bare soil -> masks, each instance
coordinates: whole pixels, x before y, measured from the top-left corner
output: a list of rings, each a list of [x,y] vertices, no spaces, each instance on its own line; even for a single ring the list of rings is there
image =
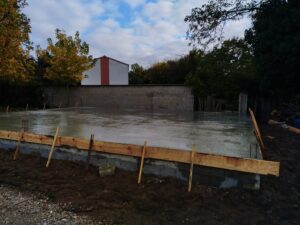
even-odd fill
[[[234,189],[220,189],[198,185],[194,185],[191,193],[187,193],[187,183],[172,179],[163,179],[151,176],[143,176],[142,184],[137,186],[137,173],[117,170],[115,175],[102,178],[98,176],[96,167],[91,167],[89,171],[85,171],[85,165],[73,162],[53,160],[49,168],[45,168],[46,160],[37,155],[21,155],[17,161],[12,161],[12,151],[0,151],[0,185],[5,185],[25,193],[29,192],[37,196],[48,199],[49,203],[58,204],[62,210],[81,216],[85,216],[94,221],[106,221],[105,224],[161,224],[165,225],[184,224],[194,225],[203,224],[219,225],[276,224],[281,225],[300,224],[300,135],[292,133],[276,126],[264,126],[261,131],[266,146],[265,159],[281,161],[281,172],[280,177],[266,176],[261,176],[261,189],[257,191]]]

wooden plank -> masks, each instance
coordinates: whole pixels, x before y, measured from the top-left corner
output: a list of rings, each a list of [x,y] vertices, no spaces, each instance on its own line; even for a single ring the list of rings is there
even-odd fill
[[[208,154],[206,153],[196,152],[194,160],[194,165],[198,165],[244,172],[265,175],[272,175],[279,176],[279,171],[280,163],[278,162],[247,158],[242,158],[219,155]],[[142,153],[141,151],[142,145],[127,144],[99,141],[94,140],[93,151],[104,153],[121,155],[137,157],[141,157]],[[159,147],[147,146],[147,151],[145,154],[145,158],[177,162],[190,164],[190,152],[185,150],[172,149]],[[88,150],[89,146],[89,140],[80,138],[68,137],[60,137],[56,142],[56,146],[61,147],[66,146],[84,150]],[[24,133],[23,141],[26,142],[39,144],[50,145],[53,143],[53,136],[40,135],[28,133]],[[0,131],[0,139],[4,139],[17,141],[19,136],[18,132],[4,131]]]
[[[194,145],[192,146],[191,157],[191,161],[190,170],[189,177],[188,188],[188,192],[191,192],[192,184],[193,171],[194,161],[194,157],[196,150],[196,146]]]
[[[19,134],[19,139],[17,144],[16,147],[13,158],[13,160],[16,160],[18,155],[19,151],[20,144],[23,138],[24,134],[24,128],[22,128],[20,133]]]
[[[287,129],[292,132],[299,134],[300,134],[300,129],[287,125],[288,128]]]
[[[269,119],[268,124],[273,125],[278,125],[282,126],[282,127],[287,129],[292,132],[299,134],[300,134],[300,129],[297,128],[286,124],[285,122],[279,122],[274,120],[270,120]]]
[[[249,110],[249,111],[252,123],[253,124],[256,135],[255,135],[262,151],[264,151],[265,148],[261,135],[257,122],[255,118],[255,116],[252,110],[251,109],[250,107]]]
[[[56,131],[52,144],[48,158],[48,160],[46,166],[48,168],[50,164],[52,156],[56,142],[59,131],[59,127],[57,127]]]
[[[86,170],[88,170],[90,162],[91,156],[91,152],[93,147],[94,135],[95,134],[91,134],[89,146],[88,150],[88,154],[86,164]]]
[[[139,184],[141,183],[142,173],[144,162],[145,155],[147,143],[147,141],[145,141],[144,144],[142,151],[141,161],[140,166],[138,178],[138,184]]]

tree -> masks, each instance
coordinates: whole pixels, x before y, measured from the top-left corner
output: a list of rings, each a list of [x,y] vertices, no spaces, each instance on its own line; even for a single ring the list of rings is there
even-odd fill
[[[75,85],[79,84],[83,77],[83,72],[93,67],[94,61],[91,55],[89,55],[89,47],[87,43],[80,40],[79,32],[76,32],[75,37],[67,36],[66,33],[58,29],[56,31],[56,38],[57,40],[54,44],[51,38],[48,39],[48,45],[46,49],[37,48],[37,55],[39,60],[44,67],[44,78],[49,81],[53,84],[58,85]]]
[[[0,84],[17,84],[28,83],[32,78],[34,67],[34,60],[30,56],[30,50],[32,50],[32,46],[29,38],[30,28],[29,19],[20,10],[26,6],[26,0],[1,0],[0,3]]]
[[[129,84],[143,84],[145,83],[145,79],[144,74],[145,76],[145,71],[143,67],[140,65],[136,63],[135,63],[131,65],[131,71],[129,73]]]
[[[209,44],[214,44],[219,42],[222,38],[222,28],[227,21],[240,19],[243,15],[250,15],[253,22],[253,27],[245,32],[245,38],[251,46],[253,50],[257,69],[258,85],[259,88],[257,94],[278,97],[287,96],[291,97],[300,93],[300,78],[299,74],[300,68],[299,62],[300,58],[300,2],[297,0],[265,0],[259,1],[253,0],[249,1],[237,0],[211,0],[208,4],[204,5],[200,8],[193,9],[191,14],[184,19],[189,25],[188,34],[187,38],[194,44],[205,48]]]
[[[208,3],[203,5],[199,8],[193,8],[191,14],[185,17],[185,22],[189,23],[189,27],[187,33],[187,37],[191,42],[191,44],[198,44],[205,49],[209,44],[214,44],[222,40],[223,28],[227,21],[233,20],[237,20],[241,18],[245,15],[255,13],[259,9],[260,5],[260,1],[254,0],[249,1],[241,0],[210,0]]]
[[[261,94],[269,96],[292,97],[300,93],[300,31],[300,2],[294,0],[286,1],[280,0],[274,1],[275,0],[262,3],[259,11],[253,16],[253,27],[246,31],[246,39],[253,47],[259,76],[261,81],[259,86]]]
[[[152,84],[167,84],[168,82],[168,74],[170,70],[169,70],[170,68],[168,63],[163,61],[164,62],[159,62],[152,65],[146,72],[146,73],[145,77],[148,82]]]
[[[144,69],[142,73],[144,83],[153,84],[184,84],[186,76],[192,72],[196,70],[199,59],[203,56],[204,52],[197,50],[190,50],[189,54],[181,56],[180,58],[159,62],[154,64],[150,67],[148,69]]]
[[[192,86],[195,95],[199,97],[203,97],[211,95],[225,99],[230,103],[234,104],[236,102],[238,94],[242,91],[252,91],[254,85],[256,81],[255,73],[256,74],[253,54],[249,45],[242,39],[231,39],[224,42],[221,47],[216,47],[212,50],[201,57],[198,63],[196,71],[188,76],[185,83]]]

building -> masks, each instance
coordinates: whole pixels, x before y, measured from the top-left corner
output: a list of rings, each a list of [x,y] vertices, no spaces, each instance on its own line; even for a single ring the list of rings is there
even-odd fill
[[[102,56],[102,57],[96,59],[96,63],[95,63],[94,67],[84,73],[84,77],[82,81],[81,80],[81,85],[128,85],[128,80],[129,64],[124,63],[106,56]]]

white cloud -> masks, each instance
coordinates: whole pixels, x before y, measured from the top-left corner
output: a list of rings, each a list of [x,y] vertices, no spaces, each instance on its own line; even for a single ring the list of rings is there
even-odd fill
[[[145,66],[148,66],[157,61],[167,59],[174,58],[187,53],[191,49],[184,37],[188,26],[184,22],[184,17],[190,13],[193,7],[198,7],[206,1],[192,0],[160,0],[148,2],[144,0],[121,0],[125,3],[129,5],[131,10],[130,15],[121,8],[121,2],[116,0],[43,0],[28,0],[29,5],[25,10],[25,12],[31,20],[32,30],[31,36],[35,44],[39,44],[44,48],[46,45],[46,38],[53,37],[55,28],[64,29],[68,34],[72,35],[78,30],[81,34],[83,40],[87,41],[90,45],[90,50],[94,57],[103,55],[107,55],[125,62],[131,64],[136,62]],[[245,20],[229,23],[225,28],[225,37],[238,36],[242,36],[244,28],[249,26],[249,20]]]
[[[145,3],[145,0],[122,0],[129,5],[130,5],[131,8],[135,8]]]

